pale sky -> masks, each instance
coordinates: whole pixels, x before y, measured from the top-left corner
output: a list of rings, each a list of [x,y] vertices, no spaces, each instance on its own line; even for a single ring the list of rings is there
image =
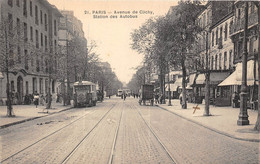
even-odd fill
[[[130,34],[133,30],[138,28],[147,19],[151,17],[161,15],[165,15],[168,11],[170,7],[177,4],[176,0],[169,1],[165,0],[149,1],[142,1],[133,0],[129,1],[123,0],[112,1],[106,0],[102,1],[92,0],[48,0],[51,4],[55,5],[58,9],[73,10],[75,15],[78,19],[82,21],[83,25],[83,29],[85,33],[85,37],[89,40],[95,40],[98,46],[96,50],[97,53],[100,54],[100,58],[105,62],[109,62],[120,81],[128,83],[131,79],[132,75],[137,71],[133,69],[141,64],[143,58],[143,54],[139,54],[135,51],[131,49],[131,39]],[[137,18],[119,18],[120,14],[115,14],[119,17],[116,19],[110,18],[111,15],[115,15],[113,11],[130,11],[132,15],[137,16]],[[93,11],[102,11],[103,16],[108,15],[109,18],[97,19],[99,18],[93,18]],[[142,11],[150,11],[145,14],[141,14]],[[90,14],[85,14],[84,10],[85,11],[89,11]],[[137,11],[137,14],[132,14],[133,11]],[[122,15],[130,15],[128,14],[121,14]]]

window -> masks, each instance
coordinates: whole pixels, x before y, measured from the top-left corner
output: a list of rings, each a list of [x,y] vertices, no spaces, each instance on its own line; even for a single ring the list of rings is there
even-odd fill
[[[231,64],[232,60],[232,50],[230,50],[229,53],[229,69],[231,69],[232,63]]]
[[[35,66],[34,65],[34,60],[33,53],[32,51],[30,57],[31,55],[31,67]]]
[[[227,62],[227,52],[224,52],[224,65],[223,69],[226,70],[227,68],[227,64],[226,66]]]
[[[220,31],[220,35],[219,37],[220,41],[218,42],[222,43],[223,33],[223,27],[221,25]]]
[[[223,69],[222,68],[222,62],[221,64],[222,60],[222,54],[220,52],[219,57],[219,70]]]
[[[32,11],[32,1],[30,1],[30,16],[33,16]]]
[[[20,0],[16,0],[16,4],[19,8],[20,6]]]
[[[41,9],[40,12],[40,23],[43,24],[43,14]]]
[[[226,22],[225,27],[225,42],[227,40],[227,36],[228,32],[227,33],[228,28],[228,24]]]
[[[231,35],[233,23],[233,20],[230,21],[229,30],[229,35]]]
[[[249,39],[249,55],[253,54],[254,52],[254,37],[253,37]]]
[[[17,48],[18,62],[19,63],[21,63],[21,49],[19,45]]]
[[[56,54],[57,51],[57,41],[55,39],[54,44],[54,50]]]
[[[239,7],[237,14],[237,19],[240,19],[241,17],[241,9]]]
[[[32,43],[33,41],[33,27],[31,25],[30,30],[30,39]]]
[[[43,72],[44,69],[44,65],[43,63],[44,59],[43,61],[43,56],[41,56],[41,69]]]
[[[211,70],[213,70],[214,62],[214,57],[212,55],[211,60]]]
[[[54,22],[54,35],[57,36],[57,23],[55,19]]]
[[[47,59],[45,59],[45,73],[48,73],[48,67],[49,67]]]
[[[17,32],[18,37],[20,34],[20,29],[21,31],[20,24],[20,20],[21,19],[17,18],[16,24]]]
[[[12,47],[9,51],[9,63],[8,63],[10,67],[14,66],[14,53]]]
[[[45,31],[47,31],[47,16],[48,15],[44,14],[44,21],[45,27]]]
[[[41,46],[43,46],[43,33],[41,33]]]
[[[36,48],[39,48],[39,37],[38,30],[35,31],[36,39]]]
[[[218,57],[218,55],[216,55],[215,58],[215,70],[217,70]]]
[[[45,50],[46,52],[48,48],[47,41],[48,43],[47,39],[47,36],[45,36]]]
[[[40,70],[40,62],[38,57],[37,55],[36,66],[36,71],[39,72]]]
[[[27,36],[28,38],[27,33],[27,23],[24,23],[24,41],[27,42],[28,40],[28,39]]]
[[[25,60],[25,69],[28,70],[29,69],[28,60],[28,51],[26,50],[24,50]]]
[[[214,45],[214,31],[212,31],[212,48]]]
[[[23,15],[27,17],[27,0],[23,0]]]
[[[29,85],[27,80],[26,82],[26,95],[30,94],[29,93]]]
[[[38,6],[35,5],[35,24],[38,25],[39,24],[38,13]]]
[[[13,0],[8,0],[8,5],[12,7],[13,7]]]
[[[44,79],[40,78],[40,84],[39,82],[40,88],[40,94],[43,94],[43,80]]]
[[[8,17],[9,29],[10,34],[11,33],[13,29],[13,18],[12,14],[8,13]]]
[[[216,30],[216,45],[218,45],[218,27]]]
[[[33,91],[33,92],[37,92],[37,79],[35,77],[32,79],[33,83],[33,89],[32,87]]]

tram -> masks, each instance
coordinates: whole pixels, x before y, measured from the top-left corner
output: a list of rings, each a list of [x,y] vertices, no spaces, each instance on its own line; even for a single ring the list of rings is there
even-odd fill
[[[75,82],[73,86],[74,100],[74,107],[87,106],[96,106],[97,98],[96,84],[89,81],[77,81],[79,82]]]

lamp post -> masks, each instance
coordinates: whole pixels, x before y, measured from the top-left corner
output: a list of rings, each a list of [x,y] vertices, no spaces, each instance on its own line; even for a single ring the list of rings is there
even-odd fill
[[[167,62],[168,68],[168,97],[169,101],[168,102],[168,106],[172,106],[171,101],[171,96],[170,83],[170,67],[169,69],[170,65],[169,67],[169,61]]]
[[[248,2],[244,2],[245,4],[245,12],[244,16],[245,20],[244,29],[243,47],[244,45],[242,60],[242,81],[240,97],[240,109],[239,118],[237,121],[237,125],[249,125],[248,115],[247,110],[247,59],[248,55],[247,48],[247,43],[248,25]]]

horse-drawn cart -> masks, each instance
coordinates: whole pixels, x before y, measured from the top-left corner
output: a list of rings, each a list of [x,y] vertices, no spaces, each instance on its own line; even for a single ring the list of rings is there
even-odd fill
[[[147,84],[143,84],[145,85],[142,85],[140,90],[139,91],[139,96],[140,94],[139,101],[140,106],[143,102],[143,105],[146,105],[146,102],[149,102],[151,106],[153,106],[154,100],[154,85]]]

